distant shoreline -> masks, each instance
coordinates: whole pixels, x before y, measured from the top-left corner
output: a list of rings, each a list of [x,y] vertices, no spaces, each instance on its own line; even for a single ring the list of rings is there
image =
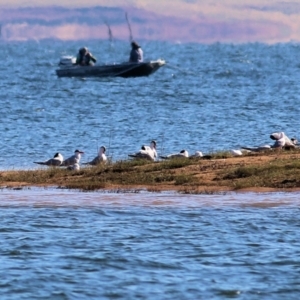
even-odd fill
[[[265,43],[270,44],[300,41],[300,34],[298,28],[300,27],[299,8],[298,2],[285,4],[275,2],[258,5],[251,4],[247,6],[225,3],[217,5],[210,3],[198,5],[192,1],[187,1],[180,6],[169,5],[166,11],[162,5],[160,10],[151,5],[142,7],[134,4],[121,6],[103,4],[66,7],[61,3],[57,5],[36,5],[32,4],[20,6],[14,5],[0,5],[1,37],[4,41],[27,41],[32,40],[37,41],[52,38],[65,41],[95,39],[108,39],[107,27],[104,21],[108,22],[112,31],[113,39],[128,40],[129,34],[124,14],[128,12],[134,39],[152,41],[167,41],[171,42],[208,44],[215,43]]]

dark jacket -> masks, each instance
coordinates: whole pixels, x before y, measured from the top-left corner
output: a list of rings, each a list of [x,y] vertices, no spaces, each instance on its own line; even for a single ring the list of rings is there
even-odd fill
[[[143,62],[143,52],[141,48],[136,42],[132,42],[131,44],[132,48],[130,54],[129,62]]]
[[[89,52],[84,53],[81,51],[79,51],[79,52],[76,59],[76,64],[88,66],[88,65],[92,65],[97,61],[95,57]]]

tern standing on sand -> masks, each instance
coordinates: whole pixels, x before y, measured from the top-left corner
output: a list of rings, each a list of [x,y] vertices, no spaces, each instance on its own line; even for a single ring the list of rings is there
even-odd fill
[[[271,139],[275,140],[275,142],[272,148],[295,148],[296,146],[297,140],[288,138],[285,134],[284,132],[274,132],[276,133],[272,133],[270,136]]]
[[[79,164],[81,157],[82,154],[84,154],[84,152],[79,150],[75,150],[74,155],[73,155],[65,160],[64,160],[60,166],[70,166],[75,164]]]
[[[98,153],[98,156],[93,159],[92,161],[86,163],[82,163],[85,165],[97,165],[101,163],[106,163],[107,161],[107,157],[105,153],[106,153],[106,148],[105,146],[101,146]]]
[[[152,142],[151,140],[150,146],[146,146],[144,144],[139,151],[133,154],[130,154],[127,156],[132,157],[138,159],[145,159],[153,161],[157,158],[156,143],[157,142],[153,140]]]

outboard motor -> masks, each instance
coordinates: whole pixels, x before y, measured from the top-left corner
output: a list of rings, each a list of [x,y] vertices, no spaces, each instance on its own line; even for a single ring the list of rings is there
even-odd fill
[[[76,57],[72,56],[62,56],[60,59],[59,64],[58,64],[60,68],[67,68],[71,67],[76,64]]]

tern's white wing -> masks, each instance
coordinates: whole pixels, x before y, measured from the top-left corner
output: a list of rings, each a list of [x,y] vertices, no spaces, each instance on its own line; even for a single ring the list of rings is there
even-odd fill
[[[102,163],[106,163],[107,162],[107,158],[105,154],[102,154],[100,157],[99,155],[95,157],[92,161],[85,163],[82,164],[84,165],[92,165],[94,166]]]
[[[156,142],[154,141],[155,140],[151,141],[150,146],[147,146],[143,145],[139,151],[133,154],[130,154],[127,156],[132,157],[138,159],[144,159],[152,161],[155,161],[156,157],[157,159]]]
[[[189,158],[196,158],[203,157],[203,153],[200,151],[195,151],[195,153],[194,154],[189,156]]]
[[[183,158],[185,158],[189,157],[188,151],[187,150],[183,150],[178,153],[170,154],[166,156],[160,156],[160,158],[165,159]]]
[[[134,154],[130,154],[127,156],[132,157],[138,159],[144,159],[154,161],[154,159],[153,154],[150,153],[144,150],[140,150],[140,151]]]
[[[283,132],[274,132],[276,133],[272,133],[270,136],[271,139],[275,140],[275,142],[272,148],[295,148],[296,143],[297,145],[297,140],[293,138],[291,139]]]
[[[107,157],[105,153],[106,152],[106,148],[105,146],[101,146],[98,153],[98,157],[97,155],[92,161],[90,161],[82,164],[87,165],[97,165],[102,163],[106,163],[107,161]]]
[[[69,166],[73,165],[77,163],[79,163],[79,162],[78,158],[74,155],[68,158],[62,162],[61,166]]]
[[[272,150],[272,147],[269,145],[261,145],[263,146],[255,147],[240,147],[243,149],[253,152],[260,152],[265,151]]]
[[[242,151],[237,149],[234,149],[230,150],[230,151],[233,156],[239,156],[243,155]]]

